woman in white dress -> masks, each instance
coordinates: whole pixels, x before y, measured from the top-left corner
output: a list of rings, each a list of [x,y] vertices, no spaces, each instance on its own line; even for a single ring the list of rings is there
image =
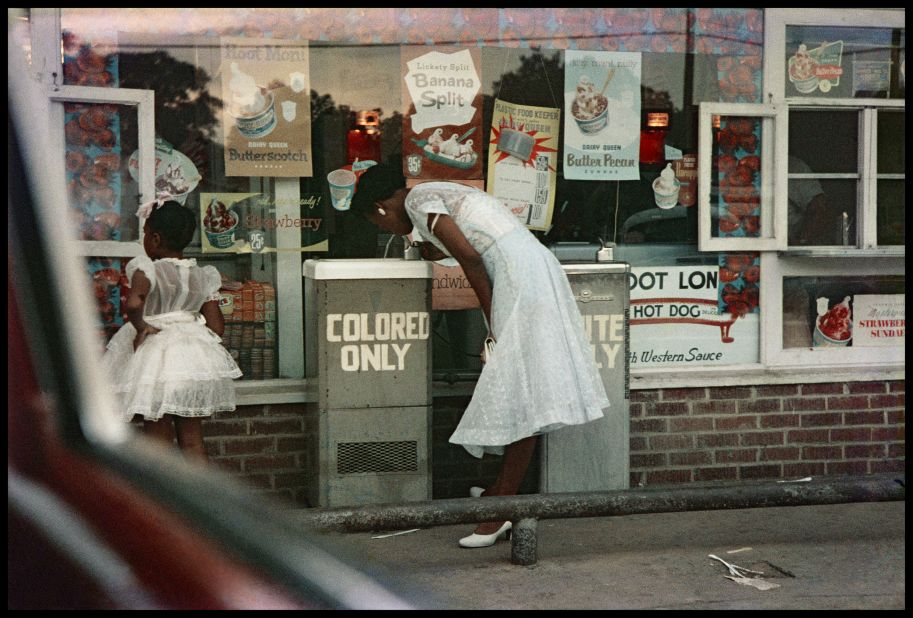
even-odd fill
[[[129,320],[112,338],[101,363],[120,400],[122,420],[129,421],[136,415],[142,415],[146,434],[171,446],[175,438],[184,453],[198,460],[206,461],[201,419],[216,412],[234,410],[236,406],[234,379],[243,374],[221,342],[224,322],[218,302],[221,276],[213,266],[199,267],[193,259],[183,259],[183,250],[192,238],[197,218],[191,210],[172,200],[156,208],[152,202],[137,215],[145,217],[143,245],[146,254],[133,259],[125,266],[130,288],[125,307]]]
[[[462,445],[472,456],[481,457],[486,453],[503,454],[502,467],[495,484],[484,490],[483,496],[515,495],[528,467],[539,434],[566,426],[581,424],[601,418],[609,404],[567,277],[554,255],[536,239],[522,223],[494,197],[473,187],[451,182],[427,182],[408,189],[401,171],[379,164],[368,169],[359,179],[351,208],[382,229],[397,235],[413,234],[414,240],[424,242],[423,256],[430,259],[445,258],[460,265],[478,298],[496,347],[484,365],[471,400],[449,442]],[[485,547],[508,535],[511,522],[482,522],[471,535],[460,540],[462,547]]]

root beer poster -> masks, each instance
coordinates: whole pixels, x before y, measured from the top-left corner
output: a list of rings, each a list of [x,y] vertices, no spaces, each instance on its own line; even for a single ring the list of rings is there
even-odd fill
[[[402,99],[405,106],[403,133],[403,171],[406,178],[453,180],[482,178],[482,147],[481,122],[482,104],[479,49],[436,48],[430,52],[423,46],[404,46],[401,52],[403,77],[402,86]]]
[[[312,177],[310,94],[309,79],[309,50],[306,41],[291,41],[226,37],[221,39],[221,70],[226,176]]]

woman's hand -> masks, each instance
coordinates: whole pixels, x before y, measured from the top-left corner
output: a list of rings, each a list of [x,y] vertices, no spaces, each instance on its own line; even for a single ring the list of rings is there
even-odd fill
[[[153,335],[161,331],[159,329],[154,327],[146,323],[137,333],[134,339],[134,351],[136,351],[145,340],[148,336]]]

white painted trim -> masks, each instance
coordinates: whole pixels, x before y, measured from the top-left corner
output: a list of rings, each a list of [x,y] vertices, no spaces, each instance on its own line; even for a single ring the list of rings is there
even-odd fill
[[[285,378],[299,379],[304,377],[304,341],[303,314],[304,310],[303,283],[300,273],[302,256],[300,252],[301,242],[301,232],[299,228],[291,228],[277,227],[276,232],[277,247],[281,250],[276,253],[276,272],[278,359],[279,375]],[[287,216],[294,219],[300,217],[300,178],[282,178],[276,177],[274,181],[276,212],[275,217],[279,219]],[[280,249],[294,249],[293,251],[283,251]]]
[[[304,264],[304,276],[310,278],[321,280],[331,279],[335,280],[342,279],[352,280],[369,279],[425,279],[433,277],[433,267],[431,263],[423,260],[405,260],[401,258],[363,258],[359,259],[307,259]]]

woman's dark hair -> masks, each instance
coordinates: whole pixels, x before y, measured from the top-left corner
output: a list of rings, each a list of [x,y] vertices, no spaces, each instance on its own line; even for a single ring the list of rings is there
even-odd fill
[[[156,232],[160,234],[166,247],[173,251],[181,251],[188,245],[192,238],[196,227],[196,217],[193,211],[172,200],[164,202],[162,206],[154,208],[147,220],[150,232]]]
[[[399,164],[377,164],[364,171],[359,178],[350,208],[352,212],[364,217],[369,213],[375,202],[389,198],[399,189],[405,187],[406,183]]]

